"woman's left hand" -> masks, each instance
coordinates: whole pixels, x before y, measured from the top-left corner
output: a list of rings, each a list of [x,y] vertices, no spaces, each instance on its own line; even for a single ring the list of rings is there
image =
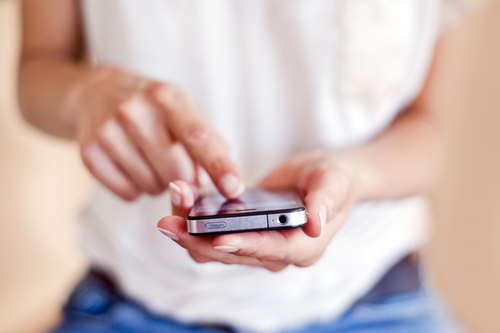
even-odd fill
[[[166,235],[188,250],[192,258],[199,263],[218,261],[227,264],[239,264],[261,266],[272,271],[279,271],[291,264],[302,267],[313,265],[322,255],[328,244],[344,222],[354,201],[356,184],[356,174],[349,164],[331,152],[319,151],[293,157],[275,170],[261,182],[260,186],[270,188],[275,187],[296,186],[301,193],[308,212],[308,223],[302,228],[228,234],[213,236],[192,236],[187,233],[186,217],[197,196],[197,189],[183,181],[176,181],[170,184],[172,199],[173,215],[159,220],[158,228]]]

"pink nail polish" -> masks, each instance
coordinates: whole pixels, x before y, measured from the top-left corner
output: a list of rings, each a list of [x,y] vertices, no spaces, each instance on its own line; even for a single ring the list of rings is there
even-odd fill
[[[169,185],[170,190],[171,194],[171,198],[173,205],[178,206],[180,206],[182,202],[182,193],[180,187],[175,184],[172,182],[170,182]]]
[[[243,189],[244,185],[243,184],[238,177],[232,174],[227,174],[221,178],[219,183],[226,195],[232,198],[234,198],[242,194]]]
[[[239,248],[232,246],[217,246],[213,248],[215,249],[222,252],[230,253],[234,253],[240,250]]]
[[[178,241],[179,239],[179,237],[175,234],[174,233],[164,229],[160,228],[158,228],[158,230],[168,237],[172,239],[173,240]]]

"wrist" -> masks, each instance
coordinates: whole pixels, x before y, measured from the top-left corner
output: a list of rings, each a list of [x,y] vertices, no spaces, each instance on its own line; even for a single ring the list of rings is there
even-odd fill
[[[82,111],[82,107],[84,104],[86,85],[87,86],[91,70],[83,68],[78,70],[79,71],[67,86],[66,90],[65,90],[61,108],[61,116],[63,120],[67,125],[73,139],[77,139],[80,126]]]

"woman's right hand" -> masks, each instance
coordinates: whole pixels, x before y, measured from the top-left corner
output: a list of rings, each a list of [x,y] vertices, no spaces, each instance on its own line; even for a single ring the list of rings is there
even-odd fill
[[[83,161],[91,173],[108,188],[125,200],[134,200],[143,192],[155,195],[163,192],[171,181],[179,179],[199,184],[201,176],[206,172],[222,194],[229,198],[235,198],[243,194],[245,187],[243,179],[236,165],[230,157],[226,145],[210,124],[203,112],[175,85],[155,82],[113,68],[97,68],[92,70],[72,88],[68,100],[67,109],[70,117],[74,117]]]

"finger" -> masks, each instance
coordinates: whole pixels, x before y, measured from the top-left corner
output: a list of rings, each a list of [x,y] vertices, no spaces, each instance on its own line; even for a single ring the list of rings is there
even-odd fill
[[[251,257],[263,260],[276,261],[285,261],[287,256],[288,246],[287,238],[280,232],[273,230],[269,230],[264,232],[252,232],[215,236],[213,244],[215,249],[221,251],[230,251],[238,255]]]
[[[268,188],[289,187],[295,187],[297,183],[298,176],[303,167],[304,161],[305,159],[300,156],[292,159],[277,168],[267,175],[259,184],[260,187]]]
[[[165,235],[170,238],[189,251],[195,252],[216,261],[226,264],[237,264],[257,266],[265,266],[258,259],[241,256],[236,256],[230,253],[216,250],[213,245],[213,236],[192,236],[187,233],[186,219],[178,216],[170,216],[162,219],[158,222],[158,229]]]
[[[308,223],[302,228],[305,233],[312,237],[319,237],[322,233],[326,224],[333,219],[345,202],[348,196],[350,186],[348,178],[342,173],[328,168],[319,166],[300,176],[299,187],[305,195],[304,202],[308,211]],[[336,232],[340,227],[340,223],[333,228]],[[339,218],[334,221],[342,221]]]
[[[171,193],[172,211],[173,215],[180,216],[186,218],[189,212],[190,211],[199,195],[198,187],[194,185],[181,180],[177,180],[169,183],[170,195]]]
[[[164,188],[157,178],[154,172],[139,150],[135,147],[117,121],[113,117],[100,128],[97,134],[97,138],[100,144],[105,150],[111,158],[115,160],[138,186],[149,194],[159,194]]]
[[[164,114],[166,123],[169,129],[179,141],[181,141],[195,161],[201,164],[210,176],[214,183],[222,194],[228,198],[238,198],[244,193],[245,187],[244,181],[234,161],[230,158],[228,150],[221,137],[217,134],[201,111],[175,86],[166,84],[161,84],[153,87],[151,95],[162,109]]]
[[[166,127],[161,112],[141,94],[137,94],[119,106],[117,115],[129,135],[140,148],[165,185],[174,180],[180,179],[190,182],[194,182],[195,178],[195,172],[193,162],[191,158],[181,143],[173,141]]]
[[[83,117],[78,134],[78,138],[81,149],[80,150],[82,160],[91,174],[103,184],[116,194],[124,199],[129,201],[134,200],[139,196],[141,191],[119,166],[110,158],[99,144],[94,140],[95,134],[95,119],[86,117]]]
[[[262,262],[262,267],[263,267],[272,272],[278,272],[284,269],[290,265],[288,263],[272,261],[260,260],[261,264]]]
[[[207,190],[207,189],[212,188],[215,192],[215,188],[210,178],[210,177],[206,171],[202,166],[197,163],[195,163],[196,177],[196,182],[199,186],[199,188]]]
[[[193,259],[194,260],[198,263],[203,263],[214,262],[216,261],[212,259],[206,256],[205,256],[193,251],[188,251],[188,252]]]
[[[215,249],[222,251],[236,248],[239,250],[232,252],[236,255],[250,257],[258,259],[263,263],[281,263],[281,265],[293,264],[301,266],[309,265],[315,262],[321,255],[326,245],[325,241],[308,237],[301,229],[295,229],[291,230],[276,230],[260,232],[253,232],[237,234],[228,234],[215,237],[213,243]]]
[[[92,175],[112,191],[124,199],[130,201],[135,199],[140,195],[140,190],[114,162],[105,152],[96,141],[93,141],[88,144],[83,145],[81,151],[82,160]]]

